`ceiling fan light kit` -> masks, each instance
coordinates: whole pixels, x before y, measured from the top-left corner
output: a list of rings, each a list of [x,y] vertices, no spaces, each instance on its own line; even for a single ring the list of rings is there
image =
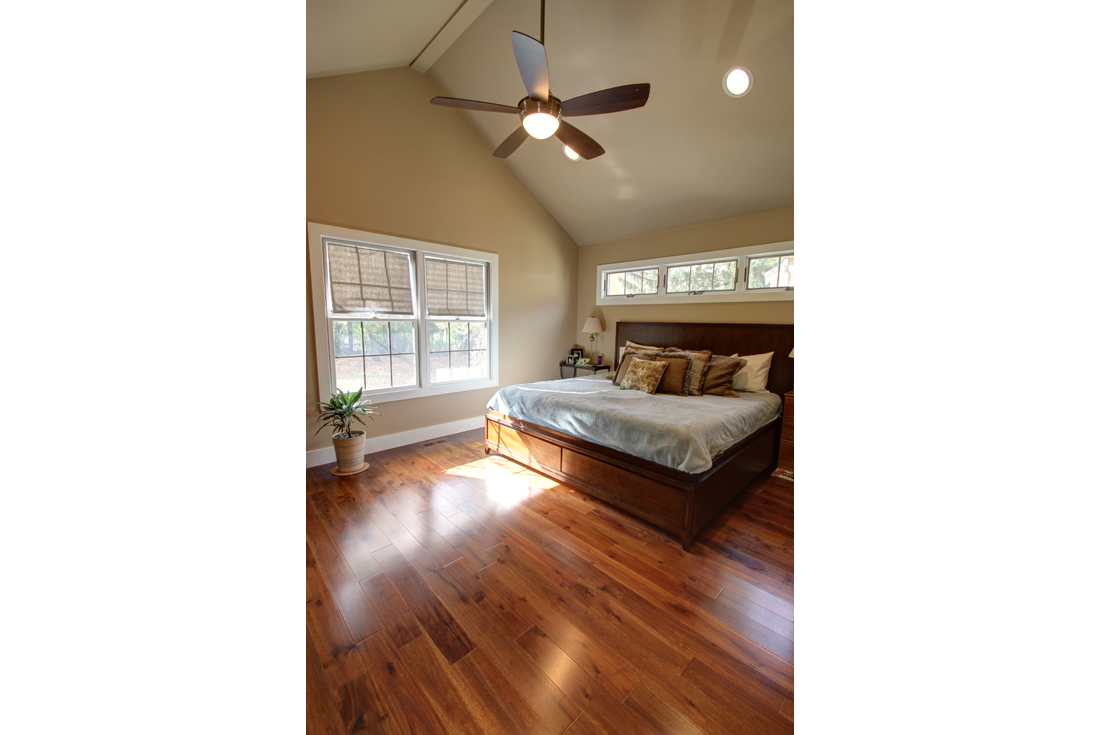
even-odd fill
[[[569,161],[576,161],[580,160],[580,156],[567,145],[563,145],[562,147],[563,153]]]
[[[521,122],[529,135],[537,139],[546,139],[553,135],[558,129],[561,119],[561,106],[560,101],[552,97],[546,102],[528,97],[522,100],[519,104]]]
[[[631,84],[599,91],[562,101],[550,94],[548,65],[544,43],[517,31],[513,31],[512,40],[514,55],[528,95],[514,107],[499,104],[454,98],[436,97],[430,101],[435,105],[485,112],[519,113],[521,125],[498,146],[493,155],[499,158],[507,158],[529,137],[544,139],[554,135],[564,144],[567,157],[572,150],[578,157],[590,160],[603,154],[605,150],[596,141],[580,130],[561,118],[566,117],[604,114],[644,107],[650,94],[650,84]],[[542,5],[542,17],[545,18],[545,0]]]

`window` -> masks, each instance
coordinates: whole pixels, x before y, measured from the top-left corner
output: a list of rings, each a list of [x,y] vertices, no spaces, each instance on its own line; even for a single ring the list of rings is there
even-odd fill
[[[632,297],[638,295],[656,294],[658,290],[658,268],[611,272],[606,273],[606,282],[605,293],[609,296],[621,296]]]
[[[668,271],[667,293],[689,293],[698,294],[707,291],[731,291],[735,289],[738,270],[736,261],[726,261],[678,266],[669,266]]]
[[[757,258],[750,258],[748,266],[747,289],[752,290],[784,288],[794,288],[794,256],[792,255],[772,256]]]
[[[719,251],[597,266],[597,305],[612,305],[630,297],[633,304],[656,304],[726,302],[757,300],[794,300],[794,242],[783,242]]]
[[[310,260],[321,397],[338,390],[363,389],[374,403],[497,386],[495,283],[497,257],[491,254],[309,223]]]
[[[441,258],[428,256],[425,260],[427,279],[427,308],[429,319],[429,378],[432,383],[488,377],[488,338],[485,320],[485,263]]]

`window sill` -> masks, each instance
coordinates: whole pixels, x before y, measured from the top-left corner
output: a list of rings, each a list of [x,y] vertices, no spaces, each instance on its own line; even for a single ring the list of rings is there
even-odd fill
[[[499,381],[495,379],[478,379],[421,387],[395,388],[382,390],[375,392],[364,392],[363,397],[370,400],[373,405],[384,403],[477,390],[499,387]]]
[[[794,301],[794,290],[788,291],[772,291],[756,293],[734,292],[671,296],[665,295],[622,297],[598,297],[596,304],[602,306],[626,306],[666,304],[689,304],[735,302],[772,301]]]

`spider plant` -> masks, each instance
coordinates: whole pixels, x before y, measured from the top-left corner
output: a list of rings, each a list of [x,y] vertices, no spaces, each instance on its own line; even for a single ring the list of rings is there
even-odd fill
[[[380,415],[376,408],[371,405],[371,401],[362,398],[362,389],[349,393],[338,389],[328,402],[318,402],[322,409],[317,421],[323,424],[315,433],[315,437],[326,426],[332,427],[332,438],[350,438],[352,434],[352,424],[354,420],[366,426],[360,417],[366,415],[373,419],[375,414]]]

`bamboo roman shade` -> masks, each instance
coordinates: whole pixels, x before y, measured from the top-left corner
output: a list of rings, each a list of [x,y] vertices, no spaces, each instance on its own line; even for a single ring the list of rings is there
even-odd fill
[[[428,316],[445,317],[451,316],[486,317],[485,291],[486,269],[485,264],[425,257],[427,300],[426,308]]]
[[[328,262],[333,312],[345,314],[361,313],[371,311],[381,314],[397,316],[414,316],[412,292],[410,254],[366,247],[344,245],[329,242],[328,247]]]

